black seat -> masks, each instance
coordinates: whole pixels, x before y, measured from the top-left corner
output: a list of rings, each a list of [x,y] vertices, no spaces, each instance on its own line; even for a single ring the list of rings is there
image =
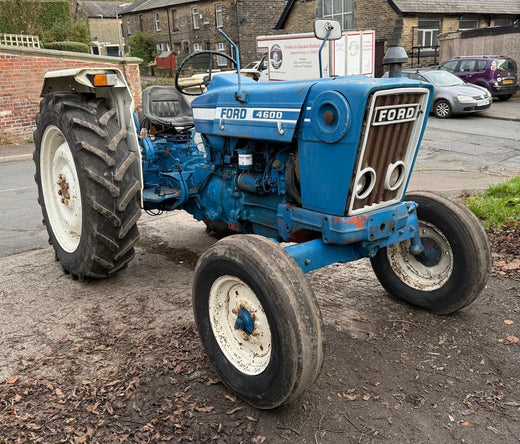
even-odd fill
[[[142,106],[144,117],[153,123],[168,126],[172,126],[177,128],[182,127],[194,127],[193,113],[190,106],[185,97],[172,86],[164,86],[154,85],[143,90],[142,101]]]

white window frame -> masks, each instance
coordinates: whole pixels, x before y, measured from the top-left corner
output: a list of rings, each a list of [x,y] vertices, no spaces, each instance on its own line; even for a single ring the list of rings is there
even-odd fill
[[[216,5],[215,3],[215,25],[218,29],[219,28],[223,27],[223,6],[221,3],[217,3]]]
[[[339,0],[341,3],[338,8],[337,0],[321,0],[321,14],[322,18],[326,19],[330,19],[339,21],[343,29],[341,30],[352,29],[353,23],[353,18],[354,0]]]
[[[226,43],[224,42],[220,42],[216,45],[218,53],[219,52],[227,53],[226,52],[227,48],[226,47]],[[227,60],[225,57],[217,56],[217,65],[220,66],[227,66]]]
[[[193,46],[193,50],[194,52],[199,51],[201,51],[201,44],[199,43],[194,43]]]
[[[129,18],[127,18],[126,21],[127,35],[131,35],[132,34],[131,23],[131,19]]]
[[[463,19],[459,19],[459,26],[458,30],[461,31],[465,30],[478,29],[479,27],[479,20],[477,19],[471,19],[461,18]],[[471,27],[466,26],[462,27],[461,24],[463,22],[475,22],[476,26],[469,26]]]
[[[160,25],[160,19],[159,12],[155,12],[154,15],[155,31],[159,31],[161,30]]]
[[[417,31],[417,46],[423,48],[427,48],[434,49],[438,44],[438,37],[441,25],[440,21],[432,20],[433,21],[437,21],[437,27],[429,26],[422,26],[419,24]],[[427,41],[429,44],[427,45]]]
[[[200,25],[199,21],[200,17],[199,15],[198,8],[194,7],[195,8],[192,8],[193,29],[200,29]]]

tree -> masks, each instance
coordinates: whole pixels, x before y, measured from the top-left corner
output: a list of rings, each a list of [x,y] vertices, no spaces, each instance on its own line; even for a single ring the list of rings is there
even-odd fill
[[[155,40],[153,36],[149,34],[141,32],[136,32],[129,38],[128,43],[130,46],[130,56],[141,58],[143,61],[143,63],[148,63],[154,60],[157,53]]]

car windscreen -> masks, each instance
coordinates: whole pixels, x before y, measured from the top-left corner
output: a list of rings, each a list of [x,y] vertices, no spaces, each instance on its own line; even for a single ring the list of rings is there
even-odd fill
[[[466,83],[456,76],[446,71],[442,70],[437,70],[439,71],[435,71],[423,72],[421,73],[427,80],[435,86],[454,86]]]

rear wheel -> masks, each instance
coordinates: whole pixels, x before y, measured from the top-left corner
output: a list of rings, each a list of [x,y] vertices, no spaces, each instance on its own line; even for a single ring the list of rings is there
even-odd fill
[[[433,110],[435,117],[443,119],[448,118],[452,115],[452,111],[451,106],[449,102],[443,99],[442,99],[435,102]]]
[[[35,155],[36,171],[35,178],[38,188],[38,200],[42,208],[43,220],[49,235],[49,239],[64,270],[79,279],[108,277],[127,265],[134,255],[134,246],[139,238],[136,222],[140,215],[139,193],[140,189],[138,155],[130,150],[126,142],[126,129],[120,129],[116,119],[116,111],[107,107],[104,99],[97,99],[92,96],[60,93],[47,95],[41,102],[35,134]]]
[[[199,260],[195,273],[193,288],[193,304],[196,322],[203,345],[220,378],[227,387],[253,406],[262,409],[274,408],[290,402],[301,394],[318,377],[323,361],[323,337],[321,316],[313,292],[302,271],[290,256],[278,245],[263,237],[255,235],[234,235],[220,241],[210,248]]]
[[[412,304],[440,314],[447,314],[469,305],[480,293],[485,286],[491,271],[491,258],[486,233],[478,220],[468,208],[436,194],[425,192],[407,194],[406,199],[417,202],[420,236],[426,253],[415,256],[408,251],[410,241],[405,241],[380,249],[375,257],[371,260],[374,271],[379,281],[389,294]]]
[[[497,96],[498,100],[502,101],[506,101],[510,99],[513,95],[512,94],[508,94],[506,95],[501,95]]]

